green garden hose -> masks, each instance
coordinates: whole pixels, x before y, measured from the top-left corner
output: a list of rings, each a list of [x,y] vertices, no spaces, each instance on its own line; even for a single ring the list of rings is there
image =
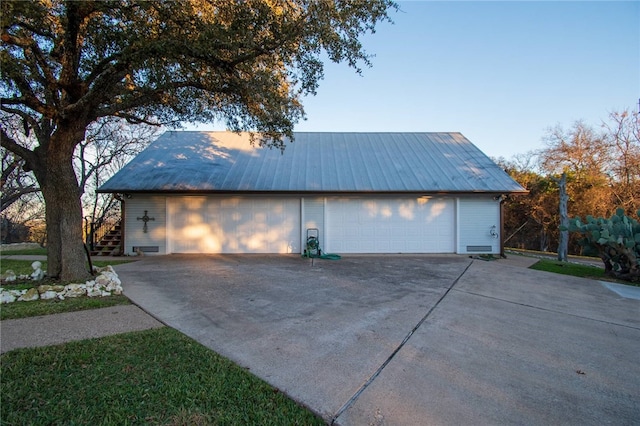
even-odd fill
[[[340,260],[341,256],[337,254],[325,253],[326,254],[316,255],[312,255],[305,251],[306,252],[301,255],[301,257],[306,258],[316,258],[328,260]]]
[[[340,260],[341,258],[341,256],[337,254],[322,254],[319,258],[323,259],[332,260]]]

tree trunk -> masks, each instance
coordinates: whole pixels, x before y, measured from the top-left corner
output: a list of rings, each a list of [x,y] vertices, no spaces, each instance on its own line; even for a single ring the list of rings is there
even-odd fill
[[[44,182],[40,181],[46,207],[47,251],[47,274],[52,277],[59,278],[64,281],[84,282],[90,276],[86,263],[82,235],[82,210],[80,198],[80,191],[72,164],[75,142],[80,135],[80,141],[84,136],[84,131],[62,131],[58,130],[52,137],[47,151],[44,160],[46,171],[44,175]]]
[[[569,225],[568,212],[568,196],[566,188],[566,175],[564,172],[558,182],[560,199],[559,200],[559,204],[560,226],[567,229]],[[565,262],[567,261],[568,253],[568,240],[569,236],[567,230],[561,230],[559,236],[559,241],[557,255],[558,253],[558,260]]]

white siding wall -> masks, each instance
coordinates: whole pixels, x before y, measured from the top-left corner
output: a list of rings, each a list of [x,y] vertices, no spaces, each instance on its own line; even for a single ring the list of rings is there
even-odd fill
[[[307,229],[314,228],[318,229],[320,248],[324,250],[325,244],[325,225],[324,220],[325,210],[325,200],[322,196],[317,198],[302,198],[303,212],[303,225],[301,228],[301,235],[302,249],[306,249]]]
[[[483,253],[500,254],[500,203],[490,196],[486,196],[482,198],[460,198],[458,201],[458,253],[464,254],[469,253]]]
[[[172,196],[167,198],[168,220],[168,252],[173,253],[300,253],[300,199],[288,197],[264,197]]]
[[[166,197],[155,195],[143,195],[133,194],[130,199],[125,199],[125,215],[124,230],[125,234],[124,251],[125,254],[136,255],[132,248],[137,246],[154,247],[158,246],[158,252],[145,252],[145,255],[166,254]],[[150,218],[155,218],[147,223],[147,232],[142,231],[144,224],[142,220],[137,220],[138,217],[143,217],[145,209]]]
[[[401,221],[393,226],[385,227],[381,224],[368,226],[367,233],[408,229],[411,235],[393,231],[394,236],[402,235],[401,239],[406,246],[417,235],[427,231],[429,235],[419,235],[420,239],[440,241],[438,244],[428,248],[403,246],[401,251],[396,247],[379,247],[375,245],[388,242],[390,238],[381,238],[377,241],[368,242],[366,247],[343,247],[342,243],[358,241],[367,235],[342,235],[343,242],[333,241],[339,229],[328,229],[327,225],[339,226],[334,216],[333,221],[326,219],[326,210],[330,207],[335,210],[336,205],[326,205],[339,201],[344,206],[358,207],[357,211],[345,216],[352,219],[362,213],[364,200],[330,199],[326,200],[322,197],[306,198],[302,199],[302,221],[298,223],[301,235],[300,244],[294,243],[289,247],[288,252],[296,252],[304,250],[306,242],[306,229],[311,228],[318,228],[320,236],[320,245],[325,251],[344,252],[369,252],[373,246],[373,252],[399,252],[454,252],[453,247],[447,247],[447,242],[453,239],[452,233],[457,234],[457,253],[491,253],[498,254],[500,249],[500,203],[489,196],[481,198],[458,198],[455,208],[456,221],[444,221],[436,226],[427,223],[420,225],[414,223],[407,227],[407,221]],[[157,247],[158,252],[145,252],[146,255],[167,254],[167,197],[159,195],[144,195],[134,194],[131,199],[125,199],[125,211],[124,230],[125,234],[124,253],[134,255],[133,246]],[[143,233],[143,221],[136,219],[143,216],[145,211],[155,220],[147,222],[147,233]],[[360,229],[362,224],[347,224],[345,218],[344,231],[354,232]],[[396,207],[399,214],[407,199],[400,204],[397,199],[389,206]],[[446,200],[429,200],[426,205],[438,207]],[[453,215],[454,208],[444,209]],[[434,234],[435,230],[444,235]],[[497,234],[493,237],[492,230]]]
[[[455,199],[447,198],[413,197],[373,197],[327,198],[325,223],[326,227],[326,252],[342,253],[455,253]]]

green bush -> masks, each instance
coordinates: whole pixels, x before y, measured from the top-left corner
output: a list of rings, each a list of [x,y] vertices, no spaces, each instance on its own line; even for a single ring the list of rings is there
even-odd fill
[[[640,281],[640,221],[625,215],[624,210],[619,208],[611,218],[595,218],[587,215],[585,223],[579,217],[571,220],[568,228],[561,227],[561,229],[581,234],[583,238],[579,241],[585,255],[598,256],[603,260],[606,274],[616,278],[631,281]],[[640,209],[636,214],[640,217]]]

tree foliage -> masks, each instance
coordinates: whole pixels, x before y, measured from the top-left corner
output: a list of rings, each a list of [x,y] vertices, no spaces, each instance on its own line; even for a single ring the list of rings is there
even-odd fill
[[[78,279],[84,275],[82,237],[81,189],[73,166],[74,151],[85,139],[88,126],[104,118],[115,117],[132,123],[175,124],[185,121],[223,121],[230,130],[245,130],[262,133],[256,143],[282,147],[284,136],[292,137],[293,125],[305,115],[300,99],[307,94],[314,94],[323,75],[322,55],[335,62],[344,62],[359,72],[361,66],[371,65],[359,39],[364,33],[373,32],[378,23],[389,19],[388,11],[396,6],[389,0],[354,0],[350,1],[280,0],[69,1],[57,0],[20,1],[4,0],[0,5],[2,51],[0,55],[2,111],[22,123],[23,136],[35,135],[36,147],[26,146],[3,125],[0,132],[2,146],[23,160],[25,170],[33,170],[45,200],[48,243],[48,273],[66,279]]]
[[[612,113],[598,130],[582,121],[576,121],[569,129],[559,125],[548,129],[543,139],[546,143],[546,148],[511,161],[499,160],[505,170],[530,192],[527,196],[515,197],[507,201],[505,207],[505,234],[512,239],[505,243],[510,246],[547,251],[556,251],[558,247],[560,219],[559,212],[559,197],[557,181],[563,172],[567,175],[568,211],[570,217],[591,216],[609,217],[615,213],[617,207],[622,207],[627,214],[632,214],[640,208],[640,116],[627,110]],[[583,249],[576,234],[570,234],[569,254],[581,254]]]
[[[541,251],[546,251],[550,249],[550,244],[558,239],[553,224],[558,220],[557,188],[554,180],[535,171],[537,158],[533,153],[528,153],[510,161],[503,159],[496,160],[512,178],[530,192],[526,195],[511,197],[505,201],[505,244],[512,247],[531,249]]]

